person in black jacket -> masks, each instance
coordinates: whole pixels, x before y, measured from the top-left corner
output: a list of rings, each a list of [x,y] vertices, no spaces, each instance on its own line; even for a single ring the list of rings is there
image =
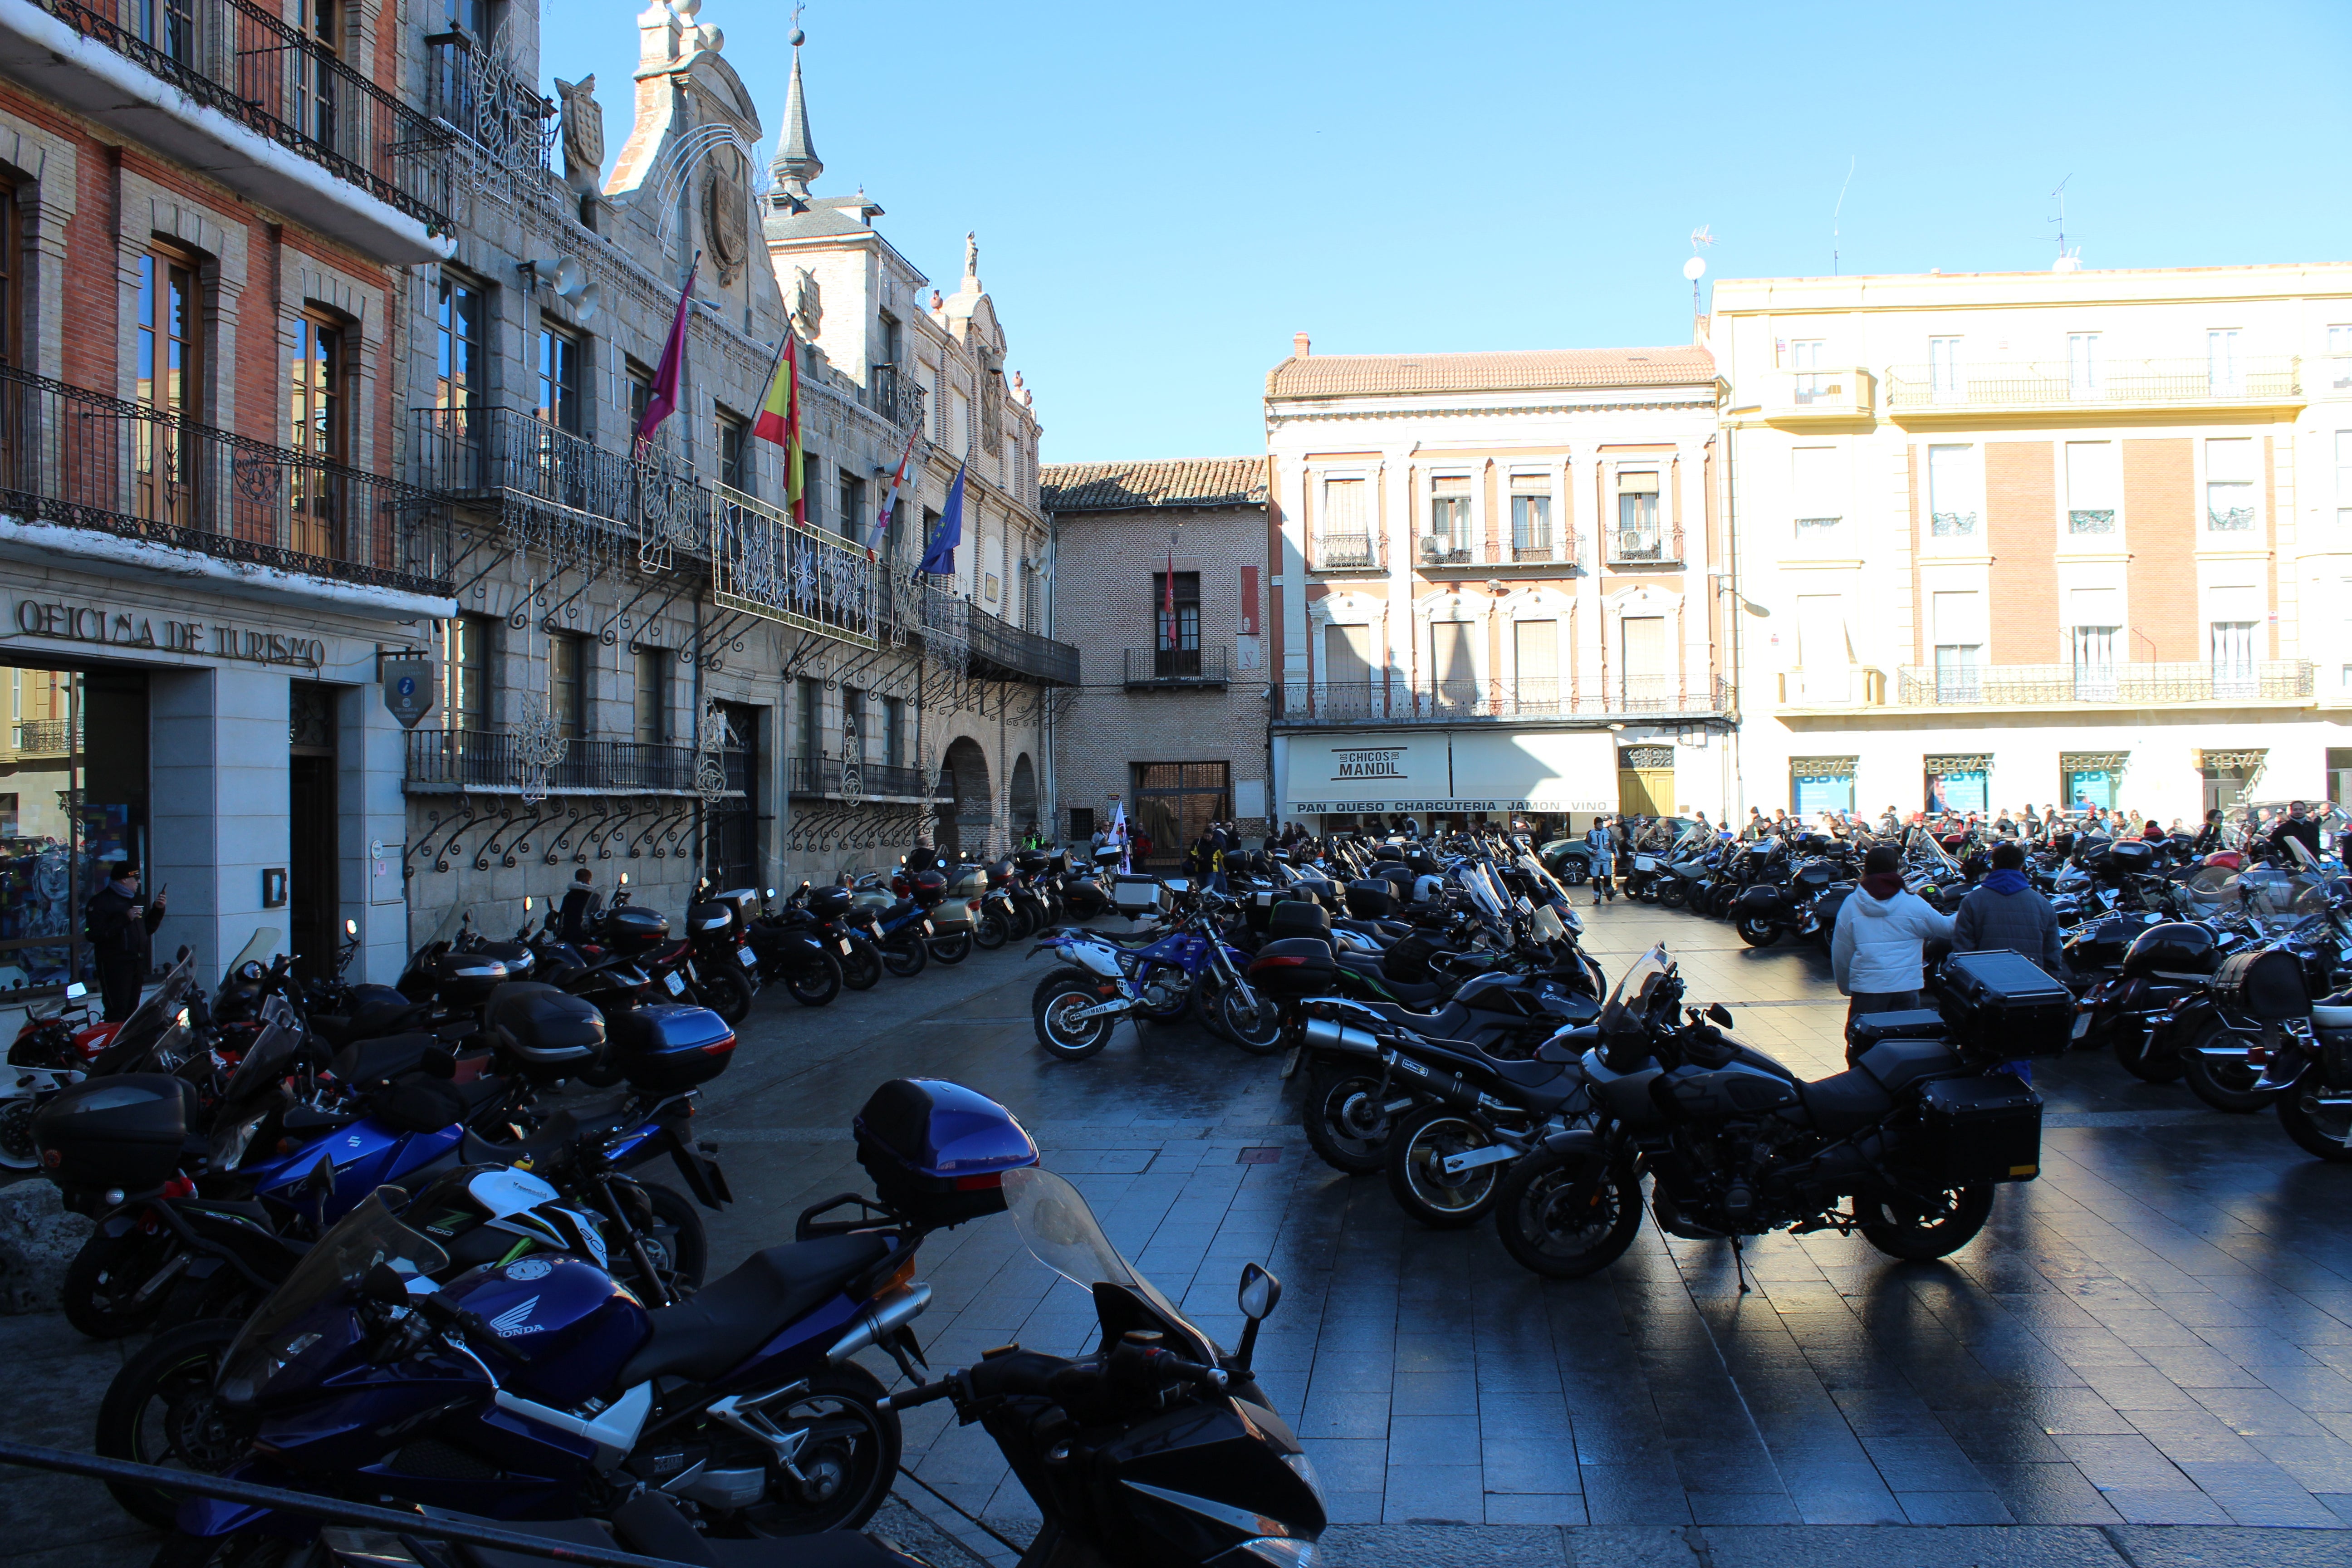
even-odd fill
[[[134,863],[125,860],[114,863],[111,880],[91,899],[85,911],[85,932],[90,942],[100,986],[104,1021],[125,1020],[137,1007],[144,978],[151,969],[149,940],[165,914],[166,889],[142,907],[139,896],[140,875]]]
[[[2290,838],[2303,843],[2315,860],[2322,854],[2320,825],[2316,819],[2308,816],[2306,803],[2297,800],[2291,803],[2288,816],[2278,821],[2270,835],[2273,848],[2284,858],[2291,858],[2284,842]]]

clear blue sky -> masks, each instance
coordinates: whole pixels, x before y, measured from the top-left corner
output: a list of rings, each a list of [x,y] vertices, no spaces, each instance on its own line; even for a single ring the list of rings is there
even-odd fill
[[[1746,277],[1830,271],[1832,211],[1853,159],[1838,244],[1845,273],[2045,268],[2056,251],[2053,188],[2067,176],[2066,232],[2088,268],[2328,260],[2352,257],[2345,161],[2352,130],[2352,4],[2330,3],[1645,5],[1279,0],[1244,5],[814,0],[803,62],[824,195],[864,187],[887,210],[877,226],[941,288],[952,290],[968,227],[1055,461],[1242,454],[1262,450],[1262,375],[1304,329],[1322,353],[1686,342],[1690,230],[1712,226],[1714,273]],[[545,0],[544,69],[570,79],[594,70],[614,153],[625,137],[635,51],[634,0]],[[727,58],[751,85],[772,146],[790,69],[790,6],[780,0],[706,0],[700,20],[724,28]]]

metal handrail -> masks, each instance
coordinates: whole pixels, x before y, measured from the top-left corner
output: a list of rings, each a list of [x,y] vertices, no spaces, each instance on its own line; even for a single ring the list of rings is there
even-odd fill
[[[2112,665],[1983,665],[1939,671],[1932,667],[1901,667],[1897,673],[1897,706],[1927,707],[2084,704],[2142,706],[2221,700],[2276,700],[2309,698],[2315,694],[2315,666],[2307,660],[2269,660],[2237,666],[2198,661],[2118,663]]]
[[[1203,647],[1125,649],[1125,684],[1129,687],[1222,685],[1229,683],[1229,650],[1221,645]]]
[[[1272,721],[1278,725],[1338,725],[1558,720],[1654,715],[1728,715],[1736,707],[1735,689],[1724,677],[1628,676],[1597,679],[1527,679],[1514,681],[1422,683],[1375,680],[1303,683],[1272,688]]]
[[[1937,386],[1932,367],[1916,364],[1890,366],[1885,378],[1889,408],[1947,406],[2030,406],[2074,404],[2098,405],[2257,401],[2302,395],[2299,355],[2249,356],[2219,364],[2206,357],[2097,361],[2095,366],[2079,372],[2064,358],[1966,364],[1951,373],[1958,384]]]
[[[1043,684],[1074,686],[1079,683],[1080,654],[1076,647],[1019,628],[975,608],[970,601],[925,581],[912,587],[919,610],[919,632],[936,654],[958,650],[972,673],[997,679],[1032,679]]]
[[[707,558],[709,489],[665,438],[633,455],[603,447],[590,436],[557,428],[523,410],[499,407],[433,407],[415,410],[415,461],[424,488],[444,495],[485,499],[503,495],[611,526],[611,537],[635,547],[642,559],[669,549]]]
[[[1646,526],[1605,528],[1603,531],[1608,563],[1614,564],[1680,564],[1685,561],[1682,526],[1654,524]]]
[[[860,761],[860,791],[864,796],[929,799],[952,799],[952,792],[934,783],[927,786],[922,768]],[[844,794],[844,758],[831,753],[814,756],[800,755],[788,758],[789,794],[835,798]]]
[[[1373,533],[1318,531],[1314,541],[1315,569],[1323,571],[1376,569],[1384,564],[1381,537]]]
[[[248,563],[378,587],[444,596],[451,593],[448,509],[428,492],[321,456],[278,447],[159,410],[0,365],[0,507],[25,517]]]
[[[714,596],[720,605],[874,649],[899,639],[901,629],[899,596],[893,594],[887,570],[851,540],[794,521],[784,510],[724,485],[711,485],[709,537]]]
[[[327,168],[331,173],[438,231],[450,228],[454,187],[446,134],[321,44],[249,0],[33,0],[33,4],[232,121]]]
[[[547,769],[546,785],[551,794],[689,795],[697,792],[698,752],[688,747],[614,740],[572,739],[567,743],[562,756]],[[406,784],[425,789],[513,793],[524,787],[526,770],[520,737],[509,731],[422,728],[406,732]]]

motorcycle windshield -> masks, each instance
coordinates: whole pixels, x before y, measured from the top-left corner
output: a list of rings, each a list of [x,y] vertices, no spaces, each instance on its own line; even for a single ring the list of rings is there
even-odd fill
[[[246,1100],[279,1078],[283,1068],[293,1057],[303,1037],[299,1022],[289,1004],[281,996],[269,996],[261,1007],[262,1030],[242,1058],[237,1068],[222,1092],[222,1100],[234,1103]]]
[[[1643,1031],[1650,1010],[1653,993],[1664,981],[1671,966],[1663,945],[1654,946],[1626,970],[1610,994],[1598,1021],[1603,1034],[1619,1035]]]
[[[404,1207],[408,1195],[398,1188],[379,1188],[324,1235],[247,1321],[222,1363],[221,1388],[251,1397],[275,1368],[265,1363],[287,1359],[278,1353],[288,1331],[318,1307],[338,1298],[366,1277],[377,1263],[384,1263],[404,1276],[430,1275],[446,1268],[449,1260],[443,1249],[397,1219],[386,1194]]]
[[[116,1032],[109,1045],[109,1057],[127,1061],[143,1054],[179,1019],[181,1006],[194,991],[194,967],[193,954],[178,963],[153,993],[147,997]]]
[[[1537,942],[1549,942],[1562,939],[1568,932],[1558,913],[1548,905],[1537,908],[1531,918],[1531,934]]]
[[[1024,1167],[1004,1173],[1003,1188],[1009,1215],[1023,1243],[1043,1265],[1090,1293],[1097,1282],[1118,1286],[1146,1301],[1174,1326],[1198,1339],[1213,1359],[1220,1353],[1213,1341],[1186,1321],[1171,1303],[1132,1268],[1110,1242],[1083,1196],[1069,1182],[1040,1167]]]

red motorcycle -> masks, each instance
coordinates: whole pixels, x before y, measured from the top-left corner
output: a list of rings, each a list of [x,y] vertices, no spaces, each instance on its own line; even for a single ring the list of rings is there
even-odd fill
[[[91,1016],[87,986],[78,981],[66,986],[64,1004],[57,1012],[41,1016],[29,1011],[7,1053],[8,1074],[0,1082],[0,1169],[26,1170],[37,1168],[38,1157],[32,1135],[33,1112],[59,1089],[81,1080],[93,1059],[113,1038],[121,1024],[96,1021]]]

